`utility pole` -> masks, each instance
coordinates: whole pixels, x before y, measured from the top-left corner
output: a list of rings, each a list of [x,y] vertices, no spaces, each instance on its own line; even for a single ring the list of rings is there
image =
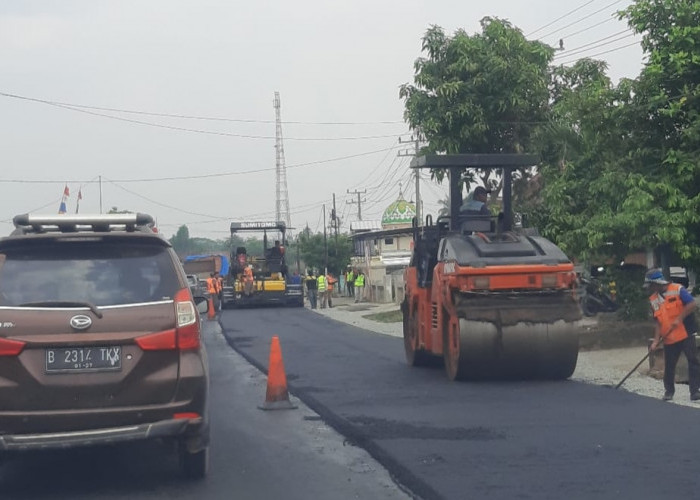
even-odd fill
[[[420,169],[414,168],[416,201],[416,219],[419,226],[422,225],[422,215],[420,189]],[[411,140],[403,140],[399,138],[399,143],[408,143],[413,142],[414,148],[413,153],[406,151],[399,151],[398,156],[411,157],[418,157],[420,149],[421,135],[419,131],[412,135]]]
[[[349,190],[347,190],[347,193],[357,195],[357,200],[348,200],[347,203],[350,204],[357,204],[358,206],[358,220],[362,221],[361,204],[362,202],[367,200],[365,199],[361,199],[361,195],[366,193],[366,189],[361,191],[356,190],[352,192]]]
[[[333,199],[332,220],[335,231],[335,235],[336,253],[337,251],[338,238],[339,226],[339,218],[337,217],[336,206],[336,196],[334,192],[333,195]]]
[[[324,274],[327,274],[328,270],[328,251],[327,238],[326,215],[326,211],[325,204],[323,204],[323,216],[324,238]]]

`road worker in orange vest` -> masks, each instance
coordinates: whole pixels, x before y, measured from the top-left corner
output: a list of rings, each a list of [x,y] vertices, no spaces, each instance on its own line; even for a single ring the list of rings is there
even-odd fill
[[[660,269],[653,269],[646,272],[644,285],[651,293],[649,299],[655,321],[655,335],[649,349],[653,352],[663,340],[664,358],[664,376],[663,380],[665,392],[662,400],[669,401],[673,399],[675,390],[675,373],[676,365],[681,353],[686,356],[688,364],[690,399],[694,401],[700,400],[700,365],[695,340],[697,329],[694,313],[696,306],[694,299],[690,293],[679,284],[667,281]]]
[[[210,273],[210,276],[206,280],[207,286],[207,290],[213,302],[215,311],[219,309],[219,300],[218,293],[217,280],[215,277],[215,273]]]
[[[244,294],[248,296],[252,295],[254,287],[253,267],[251,263],[248,266],[244,268],[243,272],[243,276]]]
[[[334,285],[339,281],[328,271],[326,275],[327,291],[327,299],[328,307],[331,308],[332,306],[332,297],[334,289]]]

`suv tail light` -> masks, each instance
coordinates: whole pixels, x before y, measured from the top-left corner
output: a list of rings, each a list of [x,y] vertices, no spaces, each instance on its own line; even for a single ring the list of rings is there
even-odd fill
[[[15,356],[19,355],[25,346],[25,342],[4,338],[0,338],[0,356]]]
[[[198,349],[200,346],[200,326],[198,313],[192,300],[189,288],[183,288],[176,293],[175,298],[175,302],[177,325],[177,347],[182,350],[193,349]]]
[[[143,350],[172,350],[176,348],[176,329],[148,334],[135,339],[136,344]]]
[[[200,347],[200,333],[199,316],[192,300],[189,288],[185,288],[178,291],[175,296],[176,329],[152,333],[136,338],[135,341],[142,350],[172,350],[177,348],[182,350],[197,349]],[[2,355],[2,345],[0,342],[0,355]]]

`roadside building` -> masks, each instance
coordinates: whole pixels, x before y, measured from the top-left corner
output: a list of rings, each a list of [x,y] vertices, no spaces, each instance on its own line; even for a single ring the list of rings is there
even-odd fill
[[[384,210],[381,221],[359,221],[351,223],[350,232],[354,243],[355,255],[352,260],[352,266],[364,270],[366,277],[366,297],[372,302],[400,302],[403,298],[403,272],[410,262],[413,245],[412,223],[416,213],[415,204],[404,199],[400,192],[398,198]]]

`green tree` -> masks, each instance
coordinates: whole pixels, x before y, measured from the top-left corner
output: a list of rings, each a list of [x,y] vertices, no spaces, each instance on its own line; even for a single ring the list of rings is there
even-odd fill
[[[325,253],[324,237],[323,233],[312,233],[308,230],[300,234],[297,239],[300,257],[307,267],[319,270],[323,270],[326,262]],[[337,276],[344,270],[349,263],[353,252],[352,240],[346,234],[340,234],[336,242],[335,236],[327,236],[326,240],[328,251],[328,270]],[[292,258],[288,255],[287,259]]]
[[[550,90],[552,102],[552,121],[543,138],[545,162],[541,170],[544,181],[544,194],[538,215],[545,234],[563,246],[566,251],[579,257],[607,256],[621,259],[627,252],[647,248],[661,249],[662,261],[668,266],[668,255],[674,254],[695,265],[700,264],[700,197],[700,172],[697,167],[700,148],[699,94],[700,76],[700,2],[676,0],[639,0],[621,14],[636,32],[643,34],[642,45],[647,55],[647,62],[636,80],[623,80],[616,86],[611,85],[601,62],[584,59],[569,68],[554,68]]]
[[[414,83],[401,85],[400,96],[405,102],[404,116],[411,128],[421,132],[429,143],[423,153],[529,153],[534,152],[539,129],[548,117],[548,69],[555,50],[542,42],[527,40],[521,31],[504,20],[487,17],[481,20],[481,32],[471,36],[461,29],[450,37],[438,26],[430,27],[423,38],[422,51],[428,56],[418,58],[415,63]],[[490,170],[480,173],[481,183],[494,189],[494,199],[502,186]],[[476,180],[470,170],[463,179],[469,186]],[[443,172],[434,172],[438,180],[442,180]]]
[[[191,237],[187,225],[181,225],[176,232],[169,240],[176,252],[181,256],[188,255],[215,253],[230,254],[231,250],[238,246],[245,246],[249,243],[244,241],[239,237],[235,235],[232,238],[216,240],[198,237]],[[262,242],[255,240],[251,240],[250,245],[254,251],[257,247],[262,253]]]
[[[595,258],[599,253],[622,258],[629,250],[630,239],[625,236],[633,224],[623,206],[624,198],[620,196],[627,174],[620,160],[624,156],[625,144],[619,128],[623,106],[619,105],[629,99],[628,83],[621,84],[619,88],[614,87],[605,73],[605,64],[596,61],[582,60],[571,67],[553,67],[550,86],[551,100],[551,116],[549,125],[542,131],[541,163],[539,170],[540,191],[527,209],[531,218],[545,235],[559,244],[564,251],[581,259]]]
[[[175,250],[179,255],[185,255],[191,253],[190,250],[191,246],[190,243],[189,228],[185,225],[181,225],[178,229],[175,235],[170,238],[169,241]]]
[[[128,210],[120,210],[118,207],[114,206],[110,208],[110,210],[106,213],[111,214],[128,214],[133,213],[132,211]]]
[[[627,192],[629,208],[639,213],[639,228],[647,237],[642,240],[651,246],[659,246],[670,251],[661,253],[664,258],[671,252],[697,267],[700,263],[700,170],[698,166],[700,157],[700,0],[638,0],[623,12],[633,30],[643,35],[642,45],[648,60],[635,84],[629,123],[633,125],[627,162],[631,173]]]

